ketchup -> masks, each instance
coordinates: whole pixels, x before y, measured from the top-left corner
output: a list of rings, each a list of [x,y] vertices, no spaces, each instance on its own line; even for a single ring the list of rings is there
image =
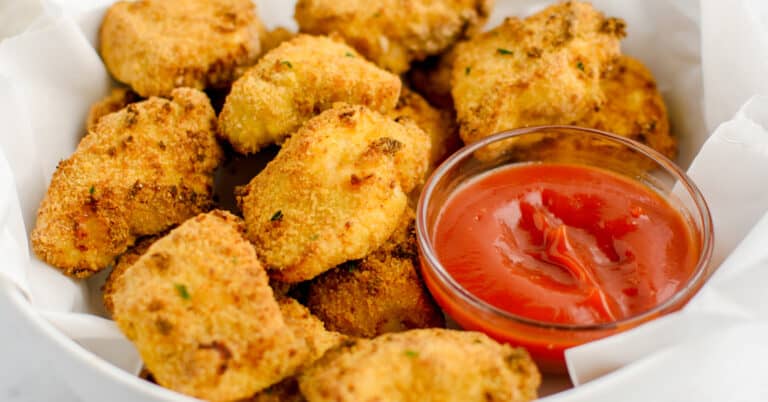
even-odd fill
[[[547,323],[572,324],[596,324],[616,321],[648,310],[669,298],[681,288],[691,276],[697,263],[699,246],[684,217],[659,194],[642,184],[606,170],[579,165],[557,164],[524,164],[499,168],[475,179],[457,190],[446,203],[436,223],[433,236],[435,253],[447,272],[468,291],[489,304],[518,316]]]

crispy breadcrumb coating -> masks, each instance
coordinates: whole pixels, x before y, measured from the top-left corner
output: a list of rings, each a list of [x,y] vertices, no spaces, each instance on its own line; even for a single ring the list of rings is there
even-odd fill
[[[218,210],[190,219],[150,246],[146,253],[116,279],[113,292],[114,318],[118,326],[136,346],[146,366],[160,385],[192,396],[209,400],[233,400],[248,397],[293,373],[300,362],[295,357],[306,347],[286,323],[271,290],[266,273],[257,259],[252,246],[242,236],[243,227],[240,218]]]
[[[295,38],[283,43],[260,59],[258,63],[234,84],[219,117],[219,132],[239,153],[254,153],[268,145],[282,142],[305,122],[322,111],[331,107],[334,102],[364,105],[379,112],[386,113],[396,105],[401,86],[400,78],[380,69],[356,53],[351,47],[329,38],[300,35]]]
[[[295,18],[299,25],[300,31],[315,34],[326,34],[337,33],[367,58],[384,68],[398,74],[405,72],[413,61],[424,60],[427,56],[439,54],[459,39],[480,30],[490,14],[494,0],[416,0],[405,2],[397,0],[381,0],[364,2],[355,0],[298,0],[295,10]]]
[[[601,77],[619,55],[619,40],[624,36],[625,23],[619,19],[606,17],[587,3],[567,2],[554,5],[523,20],[508,18],[497,28],[474,37],[470,40],[458,45],[452,78],[453,86],[452,91],[462,138],[467,144],[505,130],[521,127],[552,124],[574,124],[604,105],[605,98],[600,85]],[[516,138],[490,145],[475,155],[484,159],[494,158],[513,146],[524,145]]]
[[[429,156],[429,137],[411,121],[400,124],[363,106],[339,105],[310,120],[285,143],[275,159],[246,186],[239,189],[238,202],[245,218],[248,238],[255,244],[259,257],[271,271],[272,278],[292,283],[308,280],[348,260],[362,258],[380,246],[394,231],[407,204],[407,194],[423,181]]]
[[[196,90],[183,88],[172,91],[172,100],[154,98],[129,105],[120,111],[103,117],[92,132],[83,138],[71,157],[59,163],[38,212],[36,225],[31,234],[32,249],[43,260],[73,277],[87,277],[109,265],[133,243],[137,237],[156,234],[210,208],[214,171],[223,155],[215,137],[215,115],[205,94]]]
[[[310,285],[307,306],[331,329],[352,336],[371,338],[387,332],[396,332],[416,328],[445,327],[444,318],[427,291],[417,271],[419,265],[415,235],[414,212],[408,208],[395,232],[380,248],[360,261],[351,261],[314,279]]]
[[[450,111],[433,108],[424,98],[404,86],[396,108],[388,114],[398,120],[404,118],[410,118],[426,133],[430,136],[431,148],[428,173],[432,171],[446,158],[452,153],[461,147],[461,141],[453,116]]]
[[[481,333],[440,329],[422,329],[380,336],[372,340],[360,340],[348,346],[330,352],[299,377],[300,391],[309,402],[323,402],[370,401],[377,400],[415,402],[527,401],[535,399],[541,379],[537,368],[525,350],[500,344]]]
[[[139,94],[145,97],[168,95],[174,87],[190,87],[198,89],[228,86],[243,72],[243,68],[254,64],[260,53],[260,34],[264,29],[253,2],[249,0],[140,0],[135,2],[119,1],[108,9],[103,20],[99,34],[101,55],[108,69],[117,80],[127,83]]]
[[[94,130],[99,120],[106,115],[121,110],[129,104],[143,100],[140,96],[128,88],[113,88],[109,95],[93,104],[90,109],[86,121],[86,126],[87,132]]]
[[[266,53],[273,49],[278,47],[282,43],[292,39],[297,36],[297,33],[291,31],[283,27],[278,27],[270,31],[268,31],[261,37],[261,49],[263,53]]]

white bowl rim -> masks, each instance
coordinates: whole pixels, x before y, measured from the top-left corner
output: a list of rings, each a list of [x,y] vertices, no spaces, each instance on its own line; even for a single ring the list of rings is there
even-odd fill
[[[100,374],[103,378],[132,388],[140,392],[141,396],[154,400],[199,401],[198,399],[179,393],[144,380],[121,369],[85,348],[69,337],[41,316],[29,300],[17,286],[10,281],[0,278],[0,292],[7,294],[10,305],[27,318],[39,334],[52,341],[55,346],[84,367],[92,367],[94,373]]]

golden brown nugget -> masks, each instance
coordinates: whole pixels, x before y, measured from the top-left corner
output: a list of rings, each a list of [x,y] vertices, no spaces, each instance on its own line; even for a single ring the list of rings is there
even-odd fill
[[[109,265],[141,236],[153,235],[209,209],[211,205],[213,174],[223,154],[215,138],[215,115],[205,94],[196,90],[183,88],[172,91],[172,100],[154,98],[129,105],[120,111],[103,117],[92,132],[83,138],[71,157],[59,163],[38,212],[36,225],[31,234],[32,248],[39,258],[73,277],[87,277]]]
[[[86,121],[86,128],[88,132],[94,130],[99,120],[106,115],[121,110],[129,104],[143,100],[140,96],[128,88],[113,88],[108,96],[93,104],[90,109]]]
[[[599,129],[633,139],[655,149],[671,159],[675,159],[677,152],[677,141],[671,134],[665,105],[649,70],[638,61],[623,55],[601,80],[601,87],[606,97],[606,102],[600,109],[589,114],[574,125]],[[617,164],[616,168],[640,174],[647,169],[653,169],[656,164],[640,154],[614,143],[592,137],[571,136],[563,138],[553,138],[523,147],[517,146],[514,151],[515,156],[522,158],[552,159],[566,162],[572,158],[577,162],[584,152],[599,155]]]
[[[300,31],[315,34],[326,34],[337,33],[366,57],[387,70],[399,74],[408,70],[411,62],[425,59],[427,56],[439,54],[459,39],[480,30],[490,14],[494,0],[419,0],[404,2],[396,0],[381,0],[370,2],[363,2],[355,0],[299,0],[296,5],[295,18],[299,25]]]
[[[146,252],[153,243],[158,239],[162,237],[162,235],[150,236],[143,238],[118,258],[112,270],[106,280],[102,288],[104,305],[107,312],[112,315],[114,311],[114,304],[112,298],[115,292],[117,279]]]
[[[452,92],[462,139],[468,144],[502,131],[520,127],[554,124],[573,124],[604,105],[605,99],[600,83],[601,77],[619,55],[619,41],[624,36],[625,23],[619,19],[606,17],[587,3],[567,2],[554,5],[524,20],[509,18],[497,28],[479,35],[458,46],[452,75],[453,85]],[[491,145],[476,155],[484,159],[494,158],[513,146],[526,145],[515,138]]]
[[[605,95],[606,101],[600,110],[587,116],[577,124],[621,135],[638,141],[658,151],[667,157],[674,160],[677,154],[677,143],[670,133],[670,127],[666,107],[651,72],[639,61],[629,56],[622,56],[619,60],[601,81],[601,87]]]
[[[363,105],[385,114],[396,105],[401,86],[399,77],[380,69],[356,53],[351,47],[329,38],[300,35],[282,44],[262,57],[256,65],[234,84],[219,117],[219,132],[239,153],[255,153],[265,146],[275,143],[280,144],[310,118],[329,108],[336,102]]]
[[[423,98],[418,94],[404,87],[396,108],[388,114],[398,120],[404,118],[410,118],[426,133],[430,136],[431,148],[428,173],[432,171],[448,156],[461,147],[461,140],[451,112],[434,108]]]
[[[268,31],[261,37],[261,49],[263,53],[266,53],[282,44],[282,43],[292,39],[297,36],[297,33],[291,31],[283,27],[278,27],[270,31]]]
[[[204,88],[229,86],[243,71],[244,67],[254,64],[260,53],[260,34],[264,29],[251,0],[141,0],[136,2],[118,1],[107,10],[99,32],[101,55],[108,69],[117,80],[128,84],[139,94],[145,97],[169,94],[173,88],[182,87]]]
[[[372,340],[361,340],[348,347],[330,352],[315,365],[304,372],[299,379],[300,391],[309,402],[371,401],[376,400],[413,402],[420,401],[460,402],[479,401],[528,401],[536,398],[541,379],[537,368],[525,350],[500,344],[481,333],[440,329],[422,329],[380,336]]]
[[[418,259],[413,210],[408,208],[395,232],[380,248],[360,261],[351,261],[314,279],[309,288],[307,304],[311,311],[321,319],[329,329],[353,336],[370,338],[388,332],[397,332],[416,328],[445,327],[444,318],[427,291],[418,273]]]
[[[190,219],[150,246],[146,253],[117,279],[113,296],[115,322],[137,348],[148,370],[160,385],[198,398],[221,401],[245,398],[281,380],[296,370],[297,362],[293,359],[305,346],[286,323],[271,290],[266,273],[257,259],[252,246],[243,237],[241,220],[226,212],[216,210]]]
[[[248,238],[254,243],[259,257],[267,266],[273,278],[285,282],[294,283],[310,279],[348,260],[362,258],[377,248],[391,235],[407,205],[408,193],[422,182],[429,157],[429,137],[411,121],[398,123],[363,106],[339,105],[310,120],[284,144],[277,156],[246,186],[239,189],[238,202],[245,218]]]

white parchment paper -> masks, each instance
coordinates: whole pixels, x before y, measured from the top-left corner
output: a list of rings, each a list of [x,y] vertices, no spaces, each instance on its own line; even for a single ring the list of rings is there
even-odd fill
[[[571,377],[577,388],[552,398],[572,400],[709,400],[728,391],[731,400],[768,400],[764,387],[734,387],[729,381],[768,369],[768,349],[757,341],[768,338],[768,261],[768,218],[759,219],[768,212],[768,98],[755,95],[768,93],[768,3],[758,0],[721,1],[717,0],[595,0],[595,6],[609,14],[627,20],[629,37],[623,42],[623,51],[644,61],[654,73],[669,109],[673,130],[680,140],[680,165],[686,167],[707,198],[713,214],[716,236],[715,263],[726,262],[707,286],[685,310],[620,335],[567,351]],[[83,346],[131,373],[141,364],[134,350],[110,321],[100,317],[102,276],[82,282],[70,279],[38,260],[28,251],[27,236],[34,223],[35,213],[57,163],[72,152],[84,131],[84,119],[89,105],[107,93],[112,82],[94,47],[99,23],[109,0],[40,2],[44,14],[21,34],[0,43],[0,116],[3,126],[0,143],[0,276],[17,284],[46,319]],[[525,16],[552,3],[539,0],[498,0],[489,27],[512,15]],[[292,26],[293,1],[256,1],[267,26]],[[651,386],[647,384],[681,377],[682,366],[696,381],[676,381],[677,386]],[[680,398],[685,395],[699,395],[703,398]],[[697,394],[688,388],[698,383]]]

